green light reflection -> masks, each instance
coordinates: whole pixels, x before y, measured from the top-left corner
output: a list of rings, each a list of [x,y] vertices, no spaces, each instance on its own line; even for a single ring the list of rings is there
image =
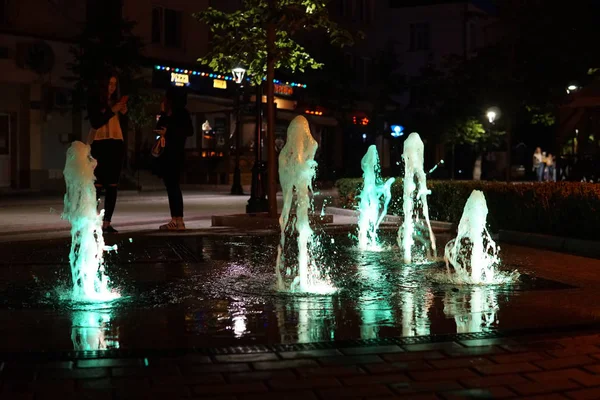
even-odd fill
[[[119,349],[119,330],[111,322],[112,310],[83,310],[81,311],[73,311],[72,318],[71,340],[75,351],[89,351],[115,349]]]
[[[497,312],[499,308],[498,295],[495,289],[476,286],[467,291],[447,292],[443,300],[444,306],[444,313],[447,317],[454,318],[456,325],[457,333],[472,333],[488,331],[498,324]]]

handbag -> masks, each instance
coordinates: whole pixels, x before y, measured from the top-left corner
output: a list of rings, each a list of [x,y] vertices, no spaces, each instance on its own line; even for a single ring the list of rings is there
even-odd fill
[[[151,152],[152,156],[156,157],[157,158],[161,156],[164,151],[165,145],[165,140],[164,136],[160,136],[156,141],[153,146],[152,145]]]

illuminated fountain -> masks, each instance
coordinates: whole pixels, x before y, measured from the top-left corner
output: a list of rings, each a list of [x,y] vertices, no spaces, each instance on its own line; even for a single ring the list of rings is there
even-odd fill
[[[497,294],[493,288],[477,287],[473,287],[469,293],[463,291],[453,292],[447,292],[443,300],[444,306],[444,314],[448,317],[454,318],[457,329],[457,333],[473,333],[486,331],[494,327],[498,323],[497,316],[497,312],[499,308]]]
[[[119,294],[109,289],[109,279],[105,274],[103,255],[105,248],[102,231],[102,219],[104,211],[98,214],[97,205],[94,170],[97,164],[90,154],[90,146],[75,140],[68,149],[64,174],[66,186],[66,193],[64,197],[64,209],[62,217],[70,222],[72,242],[69,258],[71,268],[73,287],[72,298],[76,301],[109,301],[118,298]]]
[[[518,273],[514,271],[510,273],[501,272],[497,268],[500,262],[499,254],[500,248],[493,240],[486,227],[488,210],[484,194],[480,191],[474,189],[466,203],[459,223],[457,237],[449,241],[445,248],[445,258],[447,269],[452,281],[457,283],[478,284],[499,284],[513,281],[518,278]],[[450,265],[455,272],[451,272]]]
[[[380,245],[378,239],[378,230],[379,226],[387,214],[388,205],[391,199],[391,186],[396,178],[390,178],[384,183],[380,175],[380,165],[376,145],[371,145],[362,159],[361,164],[363,172],[363,186],[360,196],[358,226],[358,245],[360,250],[380,250]]]
[[[403,222],[398,232],[398,244],[402,250],[404,263],[409,264],[413,262],[413,253],[415,249],[415,240],[423,248],[425,258],[416,261],[421,261],[437,257],[436,242],[429,218],[427,196],[430,192],[426,185],[426,175],[424,169],[424,145],[418,133],[412,132],[404,143],[403,158],[405,165],[405,172],[403,184]],[[427,228],[429,239],[423,237]],[[422,209],[422,219],[418,209]]]
[[[119,343],[118,332],[111,334],[110,317],[110,312],[102,310],[95,311],[74,311],[72,317],[72,329],[71,338],[73,345],[75,351],[89,351],[115,349],[119,349]]]
[[[283,196],[283,207],[279,221],[281,232],[281,237],[277,257],[276,272],[278,289],[283,291],[321,293],[329,293],[335,290],[317,267],[316,262],[317,251],[319,247],[318,239],[310,226],[309,213],[313,209],[312,198],[308,192],[312,192],[312,183],[315,177],[317,164],[314,158],[318,145],[311,134],[308,122],[304,116],[297,116],[291,122],[287,131],[287,140],[279,156],[279,173]],[[286,256],[286,233],[297,234],[298,253],[297,258],[297,268],[293,268]],[[296,216],[295,221],[290,221],[295,188],[296,195]],[[291,284],[287,284],[291,279]]]

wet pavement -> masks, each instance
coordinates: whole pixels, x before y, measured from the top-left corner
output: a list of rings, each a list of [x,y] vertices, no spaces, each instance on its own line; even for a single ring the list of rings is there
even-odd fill
[[[326,236],[335,243],[325,247],[322,263],[327,265],[334,284],[340,291],[330,296],[309,296],[282,294],[275,290],[274,268],[278,236],[264,231],[241,234],[223,230],[202,234],[153,234],[107,238],[107,244],[118,244],[118,252],[107,254],[107,272],[124,298],[110,304],[75,304],[69,300],[70,271],[68,263],[69,241],[61,239],[36,243],[11,243],[0,246],[3,256],[0,263],[0,352],[50,351],[191,349],[226,346],[335,342],[360,339],[367,340],[465,333],[499,333],[514,329],[569,326],[596,322],[600,313],[597,297],[600,281],[597,273],[600,261],[514,246],[503,246],[501,251],[507,270],[517,269],[524,275],[519,283],[506,286],[474,287],[453,285],[444,280],[444,266],[439,263],[404,266],[394,250],[365,254],[354,250],[347,233],[335,229]],[[393,231],[387,240],[393,243]]]

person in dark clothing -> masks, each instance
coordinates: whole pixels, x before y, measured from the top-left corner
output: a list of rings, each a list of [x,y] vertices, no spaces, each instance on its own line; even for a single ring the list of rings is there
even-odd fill
[[[180,184],[180,178],[184,167],[185,143],[187,138],[193,135],[193,127],[190,115],[186,108],[187,102],[187,96],[184,89],[172,87],[168,90],[161,106],[162,114],[157,124],[156,132],[165,138],[164,152],[159,157],[160,172],[167,191],[171,216],[171,221],[158,228],[162,230],[185,230],[185,225],[183,219],[183,199]]]
[[[111,225],[111,220],[115,209],[117,197],[117,188],[121,172],[125,151],[123,136],[118,115],[127,113],[127,98],[123,97],[118,100],[117,90],[118,80],[114,74],[109,74],[105,80],[99,85],[97,92],[88,96],[87,109],[91,128],[87,143],[91,146],[91,156],[98,161],[95,171],[97,196],[99,200],[101,190],[104,190],[104,202],[103,233],[118,233]]]

